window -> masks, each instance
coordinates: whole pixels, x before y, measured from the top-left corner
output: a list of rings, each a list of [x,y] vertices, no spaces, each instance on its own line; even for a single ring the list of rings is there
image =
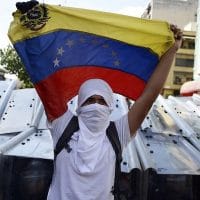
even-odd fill
[[[185,72],[179,72],[175,71],[174,73],[173,84],[177,85],[181,85],[186,82],[189,81],[193,80],[193,73]]]
[[[188,58],[176,58],[175,62],[175,66],[187,67],[191,67],[191,69],[194,65],[194,59]]]
[[[183,40],[181,48],[186,49],[195,49],[195,39],[187,38],[183,38]]]

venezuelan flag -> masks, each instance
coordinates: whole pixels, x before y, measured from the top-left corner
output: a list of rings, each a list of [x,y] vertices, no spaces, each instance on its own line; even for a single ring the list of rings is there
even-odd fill
[[[81,84],[86,80],[92,78],[101,78],[108,82],[112,88],[114,92],[121,94],[135,100],[140,96],[147,82],[154,70],[160,58],[173,43],[173,36],[168,23],[160,21],[156,21],[137,18],[116,14],[83,9],[65,7],[40,4],[27,12],[23,13],[18,10],[13,14],[14,19],[10,26],[8,34],[11,41],[22,60],[31,79],[44,105],[49,120],[53,120],[63,114],[67,108],[66,102],[76,95]]]

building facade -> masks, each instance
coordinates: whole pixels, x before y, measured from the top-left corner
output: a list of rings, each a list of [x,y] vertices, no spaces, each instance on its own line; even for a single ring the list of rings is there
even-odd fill
[[[143,18],[156,19],[164,20],[170,22],[168,23],[176,24],[182,29],[191,22],[196,22],[197,20],[197,14],[198,0],[151,0],[147,8],[143,14],[142,16]]]
[[[195,51],[195,46],[196,26],[197,14],[198,0],[151,0],[151,1],[142,16],[142,18],[155,19],[167,21],[170,23],[178,25],[183,30],[183,40],[182,47],[178,51],[175,58],[170,71],[163,90],[163,96],[174,95],[179,95],[179,91],[182,84],[187,81],[193,80],[194,55]]]
[[[195,60],[194,65],[193,76],[194,80],[200,80],[200,0],[198,0],[197,16],[196,32],[195,48]]]
[[[195,32],[193,31],[184,31],[183,34],[183,42],[181,47],[176,54],[176,55],[174,60],[170,71],[164,87],[163,90],[163,94],[164,96],[173,95],[179,95],[179,90],[183,83],[193,80],[193,71],[194,61],[195,41]]]

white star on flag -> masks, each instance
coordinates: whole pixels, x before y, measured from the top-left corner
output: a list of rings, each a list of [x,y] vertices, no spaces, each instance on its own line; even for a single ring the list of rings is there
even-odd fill
[[[59,62],[60,62],[57,58],[52,62],[54,63],[54,67],[58,66],[59,68]]]
[[[66,44],[70,49],[74,44],[73,40],[67,40]]]
[[[63,47],[59,48],[58,49],[58,53],[57,54],[62,56],[64,52]]]
[[[114,63],[114,65],[118,67],[120,64],[120,63],[117,59]]]

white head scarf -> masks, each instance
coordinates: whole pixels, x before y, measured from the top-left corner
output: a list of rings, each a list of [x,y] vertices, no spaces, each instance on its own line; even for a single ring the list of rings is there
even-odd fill
[[[113,92],[111,88],[104,80],[98,79],[92,79],[85,81],[81,86],[78,93],[78,108],[90,97],[93,95],[99,95],[103,97],[109,107],[112,108],[113,104]]]
[[[104,81],[100,79],[90,79],[82,84],[79,91],[78,96],[78,106],[77,111],[79,123],[80,130],[78,132],[78,140],[75,158],[75,164],[77,169],[79,173],[88,173],[95,172],[95,168],[105,154],[107,150],[104,146],[104,142],[106,137],[106,129],[109,124],[109,117],[105,122],[105,118],[103,114],[108,112],[108,108],[110,110],[109,113],[111,112],[113,104],[113,94],[112,90],[108,84]],[[85,123],[87,120],[87,115],[82,114],[82,110],[83,108],[90,112],[91,106],[94,111],[94,119],[95,117],[95,110],[99,109],[99,111],[102,110],[102,115],[103,121],[98,125],[103,125],[104,128],[97,132],[93,132],[89,130]],[[108,106],[100,105],[95,104],[81,107],[86,100],[93,95],[99,95],[103,97]],[[106,117],[110,114],[105,114]],[[101,107],[105,107],[105,112],[104,112],[104,108]],[[92,119],[90,116],[90,121]],[[96,125],[97,123],[93,123]],[[100,115],[101,117],[101,112]]]

